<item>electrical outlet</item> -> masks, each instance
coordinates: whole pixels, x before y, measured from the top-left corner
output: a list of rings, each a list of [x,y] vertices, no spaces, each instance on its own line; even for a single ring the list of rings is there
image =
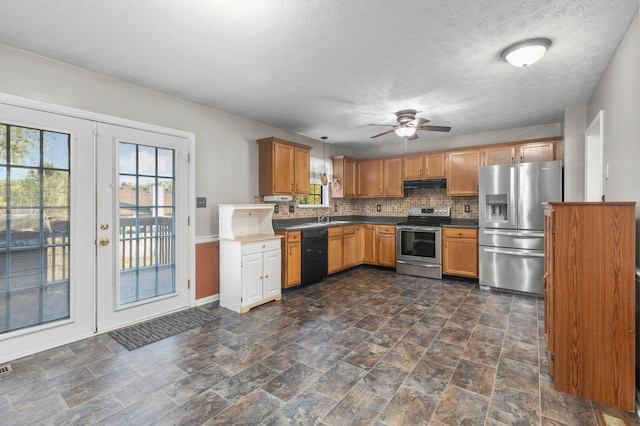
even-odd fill
[[[376,206],[376,211],[379,212],[381,211],[381,206],[382,205],[378,204]]]
[[[294,205],[289,205],[289,213],[293,213],[295,212],[295,208]]]
[[[197,197],[196,202],[196,207],[199,208],[204,208],[207,206],[207,202],[206,197]]]
[[[338,210],[338,203],[336,202],[334,207],[334,211],[337,212]]]
[[[464,205],[464,212],[470,212],[470,205]]]
[[[274,209],[274,213],[279,213],[279,205],[277,204],[275,204]]]

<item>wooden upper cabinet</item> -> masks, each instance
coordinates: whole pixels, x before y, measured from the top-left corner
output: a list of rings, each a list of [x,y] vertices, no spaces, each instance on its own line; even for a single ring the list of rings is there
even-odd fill
[[[334,182],[331,183],[331,194],[332,198],[341,198],[356,197],[357,193],[356,180],[356,159],[343,156],[339,156],[335,157],[332,157],[333,169],[333,176]]]
[[[309,193],[310,187],[310,153],[311,147],[273,137],[258,140],[259,148],[259,195],[305,195]]]
[[[383,178],[384,190],[384,196],[389,197],[402,197],[404,194],[403,179],[402,175],[403,171],[403,160],[401,156],[397,158],[393,158],[385,159],[383,163],[384,174]]]
[[[404,157],[404,180],[414,180],[432,178],[439,178],[445,176],[445,153],[435,153],[433,154],[411,154]]]
[[[508,146],[504,146],[490,147],[484,148],[484,166],[493,165],[512,164],[516,162],[516,149],[514,145],[510,145]]]
[[[402,197],[404,193],[403,186],[403,160],[401,156],[396,158],[378,159],[362,160],[358,161],[357,173],[358,177],[358,197]]]
[[[455,151],[449,153],[447,159],[447,168],[446,172],[447,180],[447,194],[451,196],[478,196],[478,171],[481,164],[482,156],[482,150],[478,149],[473,150]]]
[[[556,159],[561,159],[559,152],[561,149],[560,140],[556,139],[550,140],[546,139],[527,142],[490,146],[484,147],[484,165],[512,164],[517,163],[548,161],[552,161]]]
[[[524,163],[529,162],[552,161],[555,159],[554,151],[555,143],[551,140],[546,142],[541,142],[525,143],[517,145],[516,150],[517,148],[516,157],[519,163]]]
[[[357,195],[366,197],[375,196],[380,197],[384,195],[383,178],[383,169],[384,163],[382,159],[374,159],[372,160],[364,160],[358,161],[357,173],[358,177],[358,191]]]

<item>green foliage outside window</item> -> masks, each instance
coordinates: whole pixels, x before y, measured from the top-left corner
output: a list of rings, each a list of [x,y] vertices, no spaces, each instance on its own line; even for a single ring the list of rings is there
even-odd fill
[[[322,205],[322,198],[323,186],[320,184],[310,184],[310,191],[309,195],[301,196],[298,197],[298,204],[303,205]]]

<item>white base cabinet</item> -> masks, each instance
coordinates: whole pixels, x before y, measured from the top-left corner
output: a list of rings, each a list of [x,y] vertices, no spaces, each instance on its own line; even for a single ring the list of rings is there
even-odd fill
[[[220,306],[241,313],[248,312],[251,308],[270,301],[281,299],[281,241],[280,237],[261,239],[257,241],[220,240]]]

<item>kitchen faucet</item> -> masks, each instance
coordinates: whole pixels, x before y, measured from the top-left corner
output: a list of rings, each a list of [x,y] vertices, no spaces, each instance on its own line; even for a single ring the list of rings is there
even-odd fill
[[[318,216],[318,221],[319,223],[324,221],[326,219],[328,223],[331,211],[330,210]]]

